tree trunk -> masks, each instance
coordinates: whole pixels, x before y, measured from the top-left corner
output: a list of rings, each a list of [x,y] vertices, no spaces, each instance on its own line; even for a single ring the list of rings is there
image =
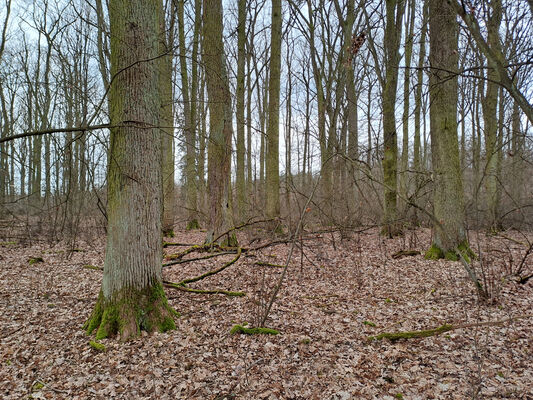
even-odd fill
[[[498,79],[498,72],[493,68],[489,68],[487,74],[487,84],[486,93],[482,103],[483,109],[484,124],[485,154],[484,184],[485,190],[485,205],[487,209],[487,216],[488,228],[492,230],[498,230],[502,227],[499,222],[498,209],[499,204],[498,191],[498,154],[499,152],[497,140],[498,121],[497,114],[498,92],[498,86],[496,82]],[[501,52],[501,48],[499,32],[502,16],[501,0],[493,0],[491,3],[491,14],[488,21],[488,40],[496,51]]]
[[[236,153],[236,189],[238,222],[244,221],[245,216],[245,194],[246,190],[245,181],[245,106],[244,102],[245,96],[245,68],[246,56],[245,52],[246,16],[246,0],[238,0],[238,27],[237,25],[238,39],[237,77],[236,98],[236,114],[237,130]]]
[[[468,246],[465,229],[463,191],[462,179],[460,165],[457,132],[457,115],[458,92],[456,71],[458,63],[456,14],[447,2],[439,0],[430,0],[429,5],[430,53],[430,64],[432,68],[430,74],[430,105],[431,143],[432,162],[434,185],[434,226],[435,232],[433,245],[426,255],[427,258],[454,257],[457,246]]]
[[[223,30],[223,9],[221,0],[206,0],[204,4],[203,17],[204,24],[203,55],[208,96],[209,116],[208,171],[208,195],[209,223],[206,241],[211,242],[223,232],[231,228],[232,224],[229,202],[229,184],[231,161],[231,141],[233,136],[231,97],[226,69],[224,47],[222,34]],[[224,244],[236,245],[236,237],[234,233],[225,238],[221,238]]]
[[[162,152],[163,205],[162,220],[162,231],[165,236],[173,236],[174,217],[175,211],[174,207],[175,199],[174,166],[174,115],[172,82],[173,60],[174,16],[174,2],[172,2],[171,11],[171,20],[168,27],[165,21],[165,14],[162,6],[160,7],[159,24],[159,53],[161,56],[159,63],[160,72],[159,77],[159,86],[161,106],[160,107],[160,116]],[[187,133],[187,118],[191,114],[187,112],[186,117],[185,128]],[[190,106],[185,100],[185,107]]]
[[[399,234],[401,230],[397,213],[397,178],[398,154],[395,110],[400,57],[399,50],[402,28],[402,20],[405,8],[405,2],[397,0],[386,0],[386,24],[384,41],[385,51],[385,84],[383,90],[383,116],[384,150],[383,168],[384,180],[384,212],[382,232],[390,237]]]
[[[111,47],[111,68],[114,79],[110,92],[110,116],[112,125],[110,143],[110,161],[108,173],[108,220],[106,253],[102,286],[96,305],[84,328],[90,333],[97,329],[96,340],[119,333],[122,341],[139,335],[140,330],[153,331],[164,331],[175,328],[173,317],[174,312],[168,304],[162,285],[161,260],[162,255],[161,224],[162,191],[161,150],[161,135],[159,127],[160,101],[158,83],[158,62],[159,14],[160,0],[110,0]]]
[[[267,142],[266,167],[266,214],[268,218],[274,218],[279,217],[280,213],[279,180],[279,111],[280,93],[281,51],[282,19],[281,0],[272,0],[272,16],[271,39],[270,69],[268,111]]]

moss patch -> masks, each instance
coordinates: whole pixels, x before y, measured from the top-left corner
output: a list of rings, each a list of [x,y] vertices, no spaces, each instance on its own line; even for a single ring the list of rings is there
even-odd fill
[[[44,259],[41,257],[31,257],[28,259],[28,263],[31,265],[38,263],[40,263],[44,262]]]
[[[433,260],[444,259],[451,261],[459,261],[460,257],[458,251],[469,264],[471,260],[476,258],[475,253],[471,249],[466,241],[461,243],[457,247],[458,253],[454,250],[449,250],[445,251],[439,247],[434,243],[431,246],[426,252],[424,257],[429,260]]]
[[[269,328],[263,328],[259,327],[251,328],[247,328],[241,325],[237,324],[235,325],[234,325],[230,331],[230,334],[245,334],[249,335],[264,334],[276,335],[279,334],[279,331]]]
[[[106,350],[106,346],[98,342],[94,341],[90,341],[89,344],[92,348],[99,352],[105,352]]]
[[[171,238],[175,237],[175,233],[174,233],[173,229],[166,229],[168,230],[163,230],[163,236],[166,237],[173,237]]]
[[[444,258],[444,253],[436,244],[432,244],[430,248],[425,252],[424,258],[430,260],[436,260]]]
[[[120,334],[121,340],[126,341],[139,335],[141,330],[149,332],[157,331],[164,332],[175,329],[174,317],[179,314],[169,306],[161,283],[157,283],[142,290],[127,288],[123,289],[117,293],[109,300],[105,299],[101,291],[96,304],[90,317],[83,326],[88,335],[96,330],[96,340]]]
[[[186,230],[196,230],[201,228],[201,227],[197,219],[193,219],[187,223]]]

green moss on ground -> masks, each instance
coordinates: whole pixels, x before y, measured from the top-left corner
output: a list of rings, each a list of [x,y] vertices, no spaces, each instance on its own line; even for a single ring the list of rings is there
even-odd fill
[[[249,335],[264,334],[268,334],[275,335],[279,334],[279,331],[269,328],[263,328],[259,327],[251,328],[247,328],[241,325],[237,324],[235,325],[234,325],[230,331],[230,334],[245,334]]]
[[[31,257],[28,259],[28,263],[31,265],[38,263],[40,263],[44,262],[44,259],[41,257]]]
[[[94,341],[90,341],[89,344],[92,348],[99,352],[105,352],[106,350],[106,346],[98,342]]]
[[[186,230],[196,230],[201,228],[201,227],[197,219],[192,219],[194,220],[189,221],[186,227]]]
[[[174,233],[173,229],[166,229],[168,230],[163,230],[163,236],[166,237],[173,237],[171,238],[175,237],[175,233]]]

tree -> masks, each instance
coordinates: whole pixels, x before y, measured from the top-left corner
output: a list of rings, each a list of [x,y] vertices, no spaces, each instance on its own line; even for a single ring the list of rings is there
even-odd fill
[[[268,108],[267,145],[266,168],[266,211],[267,217],[272,218],[278,217],[280,213],[279,178],[279,111],[281,64],[281,51],[282,25],[281,0],[272,0],[272,16],[271,39],[270,70]]]
[[[172,79],[173,63],[174,31],[175,14],[174,9],[174,2],[171,3],[170,22],[168,28],[166,27],[164,8],[160,6],[159,25],[160,23],[159,38],[160,53],[161,57],[159,61],[160,66],[159,85],[161,100],[160,117],[162,148],[163,199],[162,228],[164,235],[173,236],[175,191],[174,172],[174,120],[173,83]]]
[[[399,48],[400,44],[402,27],[402,20],[405,8],[405,2],[400,0],[386,0],[386,22],[384,42],[385,50],[385,79],[383,91],[383,121],[384,143],[383,169],[384,179],[384,192],[385,202],[384,209],[383,232],[390,237],[400,233],[400,228],[397,219],[397,168],[398,164],[397,157],[398,153],[395,110],[398,76],[398,68],[400,60]]]
[[[245,213],[245,194],[246,190],[245,185],[245,105],[244,101],[245,95],[245,69],[246,55],[245,51],[246,39],[246,0],[238,0],[238,25],[237,29],[238,35],[237,79],[236,96],[237,129],[236,158],[236,183],[237,205],[237,213],[239,220],[243,220]]]
[[[222,33],[223,29],[223,9],[221,0],[206,0],[204,4],[203,17],[204,25],[203,56],[208,96],[209,118],[208,171],[208,195],[209,223],[206,241],[211,242],[232,226],[229,198],[229,185],[231,161],[231,141],[233,136],[231,97],[227,72]],[[233,233],[224,239],[225,244],[232,245],[236,244],[236,237]]]
[[[178,29],[179,43],[179,52],[181,83],[181,88],[183,100],[184,126],[186,154],[185,157],[186,203],[187,213],[187,229],[195,229],[199,227],[197,216],[197,203],[196,178],[197,174],[196,167],[196,152],[195,150],[196,136],[192,120],[191,103],[189,92],[189,82],[186,58],[185,33],[184,30],[184,0],[177,0]]]
[[[96,338],[100,339],[119,333],[123,341],[138,335],[140,331],[166,331],[175,328],[173,317],[175,312],[168,304],[162,285],[161,257],[162,253],[161,225],[162,187],[160,117],[160,101],[158,83],[159,15],[160,0],[111,0],[109,5],[111,38],[111,71],[113,79],[110,91],[111,142],[108,172],[108,220],[106,252],[102,287],[94,309],[84,328],[90,333],[97,329]]]
[[[503,86],[520,106],[522,110],[530,122],[533,123],[533,108],[526,97],[518,88],[515,81],[509,72],[506,59],[500,46],[495,46],[491,43],[483,38],[478,21],[476,19],[475,15],[469,12],[460,4],[455,0],[447,0],[447,2],[452,8],[463,20],[477,45],[479,49],[487,58],[490,67],[495,71],[498,78],[498,83]],[[498,33],[494,31],[493,35]]]
[[[427,258],[455,257],[457,247],[467,250],[467,241],[465,227],[462,175],[460,170],[459,149],[457,135],[457,114],[458,92],[457,78],[458,58],[458,43],[456,14],[447,2],[439,0],[429,0],[429,11],[430,50],[429,59],[431,69],[429,78],[430,94],[431,149],[434,187],[434,226],[435,232],[432,247],[426,254]]]
[[[488,220],[489,228],[495,230],[501,229],[498,210],[500,200],[499,197],[498,182],[500,175],[500,170],[499,155],[501,152],[497,145],[498,135],[497,136],[498,124],[497,112],[498,94],[498,73],[494,68],[490,68],[487,72],[486,94],[482,104],[483,108],[485,143],[485,181],[486,203],[488,211]],[[488,30],[488,40],[495,52],[502,53],[499,32],[502,16],[502,7],[501,0],[493,0],[491,3],[491,14],[489,18],[487,26]]]

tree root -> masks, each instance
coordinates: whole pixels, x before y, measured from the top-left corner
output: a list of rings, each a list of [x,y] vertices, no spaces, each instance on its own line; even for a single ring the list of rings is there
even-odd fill
[[[366,337],[368,341],[373,341],[387,339],[394,341],[402,339],[419,338],[434,336],[446,332],[454,330],[476,327],[491,326],[496,326],[505,324],[517,320],[533,317],[533,313],[524,315],[517,316],[498,321],[489,321],[476,323],[455,325],[445,324],[437,328],[426,330],[413,331],[387,332],[382,333],[375,336]]]

